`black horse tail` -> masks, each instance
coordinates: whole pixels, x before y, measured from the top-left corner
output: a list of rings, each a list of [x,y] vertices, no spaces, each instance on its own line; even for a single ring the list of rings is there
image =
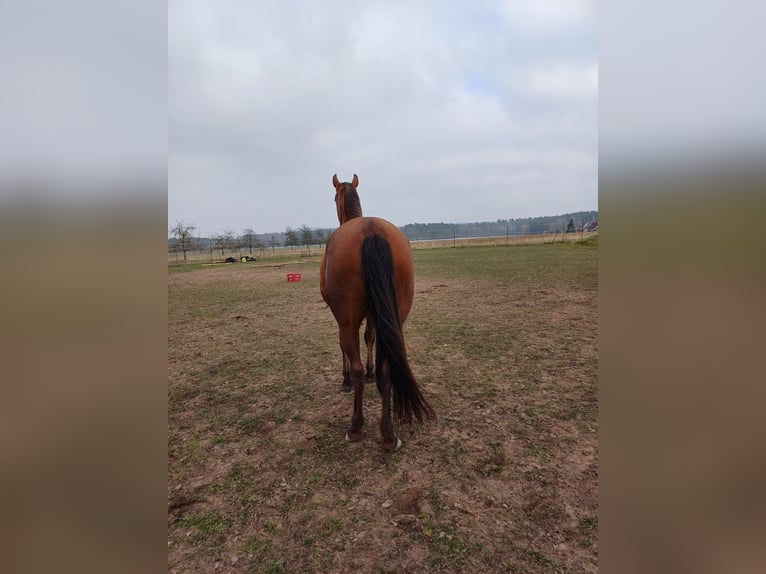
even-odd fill
[[[362,269],[367,295],[367,306],[373,321],[376,333],[376,376],[378,388],[382,389],[383,370],[382,365],[387,360],[391,384],[393,391],[393,409],[399,423],[410,423],[414,417],[420,423],[423,419],[435,418],[435,413],[422,395],[408,363],[399,314],[394,275],[393,259],[390,245],[384,237],[373,233],[366,237],[362,245]]]

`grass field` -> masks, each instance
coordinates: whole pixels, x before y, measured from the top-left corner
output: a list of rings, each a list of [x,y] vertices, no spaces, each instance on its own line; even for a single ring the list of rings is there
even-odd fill
[[[297,257],[321,257],[325,246],[311,245],[310,248],[305,246],[255,249],[250,253],[248,249],[236,249],[225,251],[222,257],[220,251],[212,252],[195,250],[187,253],[187,260],[183,261],[183,255],[176,252],[168,252],[168,265],[175,267],[186,265],[222,263],[225,258],[231,256],[238,259],[246,255],[251,255],[262,261],[267,259],[272,263],[293,260]],[[469,237],[448,239],[413,241],[411,245],[414,250],[433,248],[506,245],[522,245],[556,243],[575,243],[595,236],[598,232],[578,232],[566,234],[547,232],[549,233],[487,237]]]
[[[168,559],[171,572],[596,572],[598,548],[597,335],[597,236],[584,242],[517,246],[487,246],[414,250],[417,294],[404,332],[412,368],[439,420],[422,425],[396,426],[403,448],[385,455],[377,443],[380,400],[373,383],[365,389],[366,439],[353,445],[342,440],[352,412],[352,395],[340,392],[341,360],[335,321],[318,293],[318,257],[222,266],[182,266],[187,272],[169,274],[169,394]],[[302,272],[303,282],[287,283],[285,273]]]

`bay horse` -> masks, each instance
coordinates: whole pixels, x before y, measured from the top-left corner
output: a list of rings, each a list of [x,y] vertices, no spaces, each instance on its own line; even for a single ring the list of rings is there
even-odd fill
[[[343,390],[354,390],[354,405],[351,425],[346,434],[346,440],[356,442],[364,437],[363,398],[364,370],[361,363],[359,333],[362,321],[366,319],[365,340],[367,347],[367,378],[375,374],[377,387],[382,399],[382,413],[380,423],[383,450],[390,451],[399,448],[402,441],[394,434],[391,413],[391,400],[393,391],[393,410],[399,423],[410,423],[414,417],[418,422],[435,417],[435,413],[422,395],[408,362],[402,331],[402,326],[412,306],[414,291],[414,267],[409,241],[402,231],[385,219],[363,216],[357,189],[359,180],[355,173],[351,182],[340,182],[335,174],[332,180],[335,191],[335,203],[340,226],[328,238],[320,269],[320,290],[323,298],[330,308],[338,324],[340,345],[343,356]],[[373,370],[372,359],[373,344],[375,348],[375,364]]]

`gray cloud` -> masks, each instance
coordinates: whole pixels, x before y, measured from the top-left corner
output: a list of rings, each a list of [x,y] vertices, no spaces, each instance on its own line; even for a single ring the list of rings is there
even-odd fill
[[[250,227],[263,232],[283,229],[287,225],[336,226],[331,179],[335,172],[343,181],[358,173],[364,213],[385,217],[401,225],[411,222],[492,220],[597,207],[597,64],[594,11],[590,3],[563,2],[555,26],[543,27],[539,9],[516,2],[494,4],[374,2],[358,3],[190,3],[172,1],[169,6],[168,64],[169,120],[169,220],[195,221],[203,232]],[[556,2],[545,5],[555,12]]]

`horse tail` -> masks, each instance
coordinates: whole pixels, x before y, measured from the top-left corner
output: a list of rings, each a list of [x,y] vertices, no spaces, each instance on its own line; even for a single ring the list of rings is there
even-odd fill
[[[378,388],[382,389],[384,375],[382,365],[387,360],[390,379],[393,392],[393,406],[396,417],[400,423],[410,423],[413,417],[420,423],[423,419],[435,418],[435,413],[422,395],[408,363],[399,314],[394,274],[393,259],[390,245],[386,239],[380,235],[373,233],[366,237],[362,245],[362,268],[367,296],[367,307],[372,318],[376,333],[376,376]]]

